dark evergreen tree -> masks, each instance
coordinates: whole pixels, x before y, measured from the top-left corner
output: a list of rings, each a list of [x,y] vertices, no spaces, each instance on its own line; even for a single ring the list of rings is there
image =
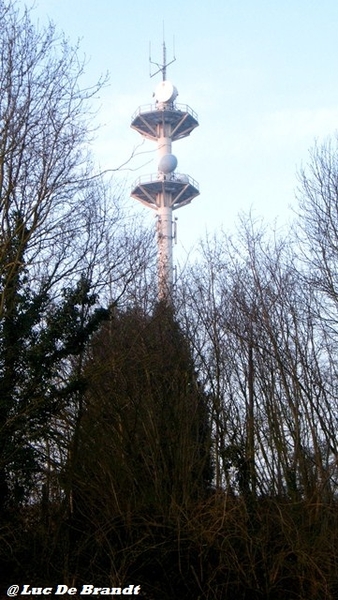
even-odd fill
[[[208,414],[208,399],[199,386],[188,343],[178,325],[170,308],[160,305],[152,316],[148,317],[136,309],[123,313],[116,311],[109,323],[103,325],[92,341],[84,372],[88,381],[84,412],[80,427],[79,443],[73,477],[73,495],[74,503],[73,524],[74,530],[83,532],[80,545],[77,533],[75,546],[87,549],[81,556],[82,566],[87,564],[83,555],[100,557],[96,566],[105,564],[106,574],[120,568],[130,544],[137,544],[141,555],[149,543],[154,547],[160,544],[166,527],[171,527],[187,510],[207,496],[212,478],[210,447],[211,436]],[[134,565],[138,551],[128,557],[130,569]],[[148,539],[144,546],[142,538]]]

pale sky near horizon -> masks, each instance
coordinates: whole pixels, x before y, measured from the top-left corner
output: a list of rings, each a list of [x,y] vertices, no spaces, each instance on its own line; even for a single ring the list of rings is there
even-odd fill
[[[277,218],[277,224],[282,225],[292,219],[292,207],[296,207],[297,170],[308,161],[310,147],[336,132],[338,121],[338,2],[333,0],[211,0],[207,3],[188,0],[161,2],[142,0],[36,0],[33,17],[43,23],[48,16],[74,44],[80,38],[80,54],[85,54],[89,61],[86,71],[86,83],[95,82],[101,74],[110,71],[109,86],[101,92],[98,120],[102,125],[93,148],[94,155],[103,168],[115,168],[124,162],[141,140],[141,136],[130,128],[131,117],[139,105],[151,103],[153,90],[162,77],[149,78],[149,41],[153,60],[161,63],[164,22],[168,62],[172,57],[174,35],[176,62],[168,68],[168,77],[179,90],[178,102],[188,104],[199,116],[199,126],[190,136],[173,144],[173,152],[178,160],[178,172],[188,174],[200,184],[200,196],[174,214],[178,217],[178,254],[183,257],[207,232],[212,233],[220,227],[230,231],[234,230],[238,213],[251,211],[270,222]],[[122,171],[116,177],[126,183],[126,195],[136,177],[157,171],[156,144],[147,142],[141,149],[149,152],[130,164],[135,171]],[[142,214],[148,209],[139,205]],[[148,210],[150,220],[154,213]]]

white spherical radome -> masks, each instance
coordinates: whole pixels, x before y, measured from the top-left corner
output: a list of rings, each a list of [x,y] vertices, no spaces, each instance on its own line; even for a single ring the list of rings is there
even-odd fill
[[[176,156],[172,154],[165,154],[165,155],[161,157],[160,162],[159,160],[158,170],[163,173],[166,174],[172,173],[176,168],[178,163]]]

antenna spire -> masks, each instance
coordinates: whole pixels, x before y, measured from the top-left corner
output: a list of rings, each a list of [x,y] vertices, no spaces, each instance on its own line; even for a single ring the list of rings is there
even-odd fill
[[[166,61],[166,47],[164,39],[163,42],[163,60],[162,77],[164,82],[166,79],[166,70],[167,66]]]
[[[162,64],[152,61],[151,54],[151,45],[149,44],[150,53],[149,60],[150,64],[157,66],[157,70],[153,73],[152,74],[150,69],[150,76],[151,78],[161,72],[163,81],[166,81],[167,67],[177,60],[174,54],[173,57],[171,61],[167,63],[167,55],[166,46],[164,38],[164,27],[163,30],[163,53],[162,58],[163,62]]]

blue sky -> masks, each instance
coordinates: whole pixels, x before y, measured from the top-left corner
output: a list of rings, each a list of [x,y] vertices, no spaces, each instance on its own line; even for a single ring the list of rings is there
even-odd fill
[[[296,172],[309,158],[308,152],[316,139],[320,141],[336,132],[338,120],[338,1],[331,0],[211,0],[207,3],[188,0],[164,2],[145,0],[37,0],[33,15],[43,23],[48,16],[74,43],[80,38],[80,50],[89,60],[86,70],[86,83],[95,82],[103,72],[110,71],[110,85],[101,92],[98,120],[102,126],[92,150],[103,168],[115,168],[124,162],[142,138],[130,128],[131,117],[138,106],[152,102],[152,93],[161,76],[149,79],[149,42],[151,42],[153,60],[161,61],[164,22],[168,61],[172,55],[174,35],[176,61],[168,70],[168,77],[179,89],[178,101],[189,105],[197,112],[200,126],[189,137],[173,144],[173,153],[178,157],[178,171],[189,175],[199,182],[201,195],[188,206],[177,211],[179,241],[177,252],[182,258],[207,232],[212,233],[220,227],[230,231],[235,228],[238,212],[250,212],[282,226],[290,220],[295,206]],[[129,164],[135,171],[124,171],[115,176],[126,183],[127,195],[131,182],[142,174],[157,172],[156,145],[148,141],[141,149],[150,151]],[[138,210],[143,213],[148,210],[139,204]],[[154,214],[149,210],[149,221]]]

